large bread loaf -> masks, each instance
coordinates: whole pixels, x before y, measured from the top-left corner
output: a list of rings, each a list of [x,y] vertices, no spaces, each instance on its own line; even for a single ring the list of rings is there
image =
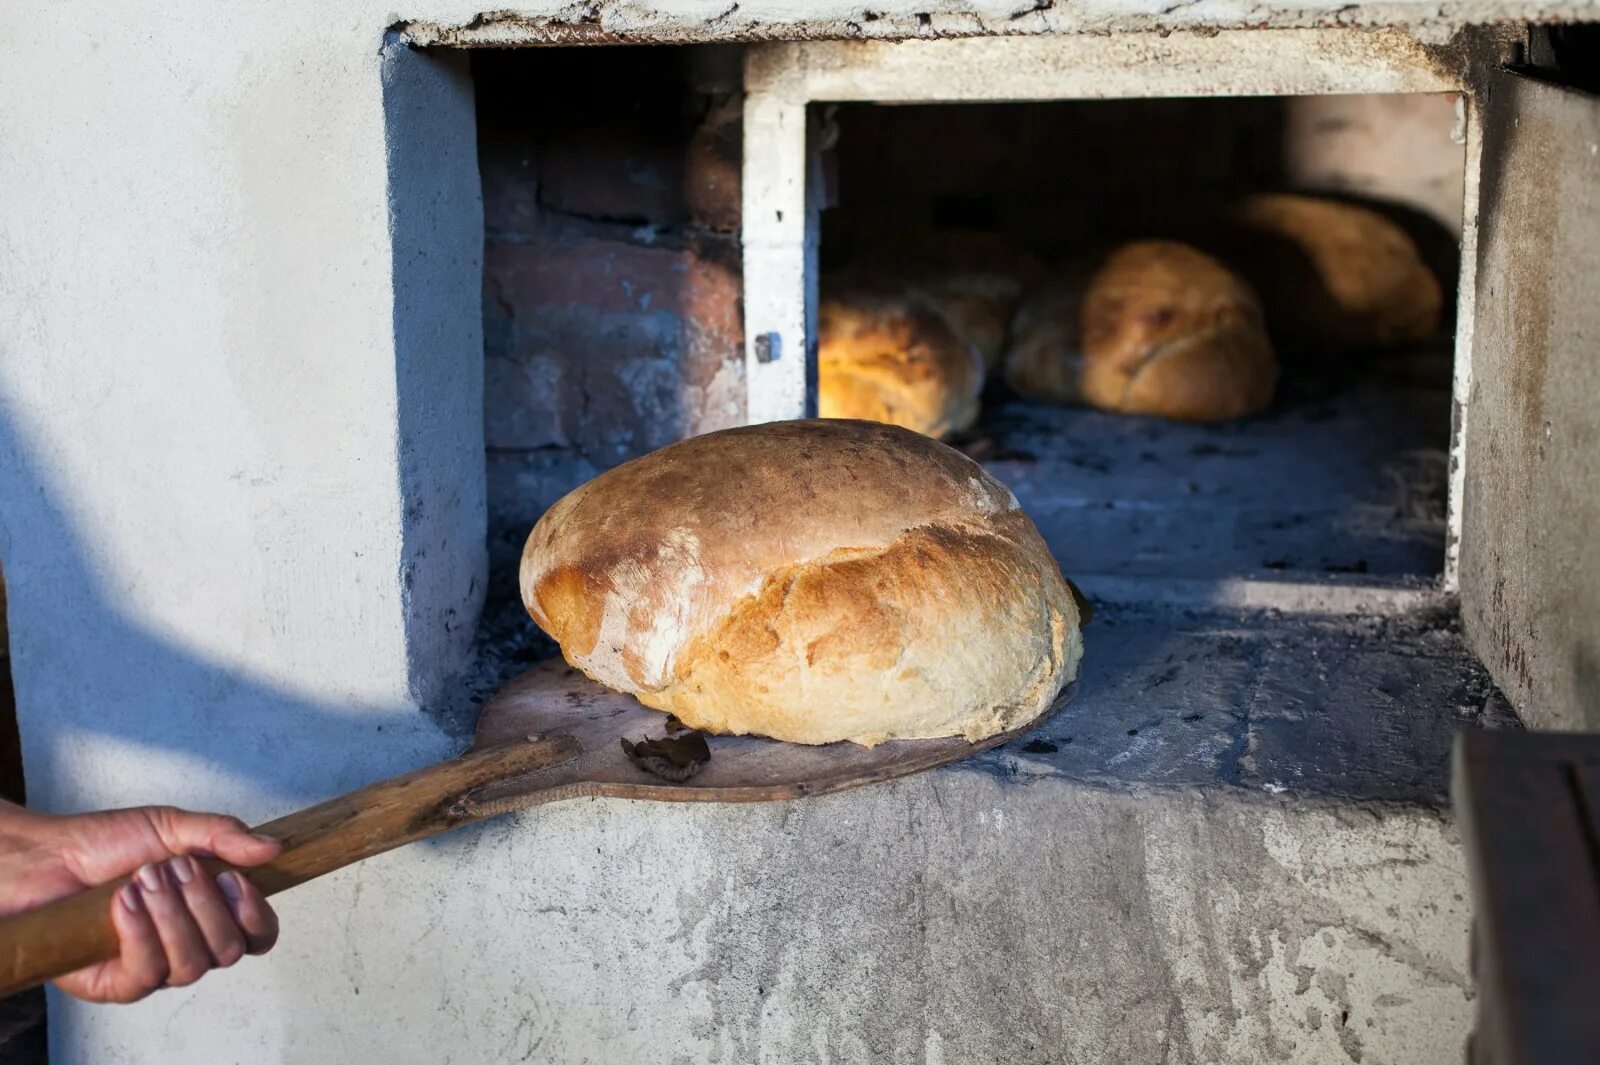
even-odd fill
[[[1237,418],[1258,411],[1271,401],[1277,374],[1277,363],[1263,325],[1261,308],[1249,286],[1220,262],[1195,248],[1173,241],[1141,241],[1123,245],[1106,254],[1083,257],[1034,289],[1018,310],[1006,366],[1006,380],[1021,395],[1052,401],[1085,404],[1107,410],[1200,422]]]
[[[869,422],[812,420],[731,429],[686,440],[612,469],[565,496],[539,520],[526,543],[520,575],[523,599],[534,620],[559,643],[567,660],[592,678],[708,732],[763,735],[806,744],[962,735],[975,740],[1018,726],[1040,714],[1075,675],[1081,651],[1078,610],[1052,556],[1011,492],[960,452],[904,429]]]
[[[863,272],[882,279],[900,281],[926,298],[968,345],[979,351],[986,372],[998,368],[1013,313],[1022,294],[1044,272],[1035,257],[989,233],[958,230],[938,230],[903,236],[871,249],[863,259]]]
[[[1438,339],[1443,313],[1443,291],[1412,238],[1399,225],[1373,210],[1354,204],[1306,195],[1274,194],[1248,197],[1234,211],[1235,230],[1225,250],[1230,260],[1242,271],[1261,295],[1270,331],[1279,344],[1296,352],[1339,352],[1400,347]]]
[[[980,356],[921,295],[897,282],[875,282],[851,276],[826,279],[818,312],[818,410],[822,418],[863,419],[901,426],[936,438],[970,427],[977,419],[984,372]]]

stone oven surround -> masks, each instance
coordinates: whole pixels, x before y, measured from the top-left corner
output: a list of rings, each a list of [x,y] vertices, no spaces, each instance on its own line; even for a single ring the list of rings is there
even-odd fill
[[[293,3],[260,13],[135,2],[77,15],[19,13],[0,42],[0,277],[0,536],[30,796],[57,810],[157,801],[232,810],[254,821],[445,754],[458,743],[439,723],[468,652],[485,576],[480,196],[471,80],[457,46],[1010,34],[1123,69],[1124,88],[1184,75],[1241,91],[1293,68],[1267,52],[1327,56],[1294,76],[1336,80],[1352,49],[1403,91],[1467,91],[1468,191],[1461,314],[1472,358],[1458,367],[1457,580],[1468,641],[1531,724],[1593,727],[1595,672],[1595,365],[1580,341],[1600,329],[1593,301],[1597,123],[1592,102],[1542,82],[1493,72],[1509,35],[1455,33],[1470,22],[1584,18],[1575,4],[1194,5],[1162,15],[1100,0],[1077,5],[725,5],[537,7],[486,16],[457,4],[416,11]],[[1072,778],[1023,753],[836,799],[784,807],[682,810],[593,801],[535,813],[368,862],[282,899],[286,940],[272,957],[122,1011],[52,1000],[52,1059],[62,1063],[379,1060],[881,1061],[1456,1060],[1467,1011],[1464,878],[1440,794],[1343,765],[1285,796],[1268,729],[1238,781],[1214,781],[1180,758],[1144,761],[1137,775]],[[1125,619],[1127,665],[1206,644],[1238,661],[1216,684],[1292,686],[1300,662],[1268,639],[1201,616],[1177,629]],[[1458,652],[1432,630],[1376,620],[1365,634],[1303,624],[1329,661],[1365,649],[1393,657],[1393,675],[1359,678],[1349,691],[1462,675]],[[754,233],[746,217],[745,269],[791,270],[779,314],[795,313],[794,231]],[[788,182],[805,174],[804,141],[776,111],[746,114],[746,138],[789,153]],[[1159,713],[1161,695],[1111,690],[1099,705]],[[747,182],[746,205],[805,194]],[[1414,30],[1414,34],[1306,29],[1334,22]],[[752,403],[794,394],[750,379]],[[1478,714],[1490,694],[1478,686],[1459,695]],[[1372,711],[1354,702],[1334,737]]]

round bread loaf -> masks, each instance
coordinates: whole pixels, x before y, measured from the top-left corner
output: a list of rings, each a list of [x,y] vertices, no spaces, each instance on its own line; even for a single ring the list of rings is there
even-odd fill
[[[1233,219],[1241,230],[1228,256],[1260,292],[1270,333],[1281,346],[1315,352],[1391,348],[1428,341],[1439,332],[1443,303],[1442,288],[1409,235],[1399,226],[1375,211],[1340,201],[1302,195],[1274,194],[1249,197],[1238,206]]]
[[[863,259],[862,268],[877,277],[898,281],[925,297],[929,304],[942,314],[958,336],[978,351],[986,371],[997,369],[1003,354],[1010,320],[1025,289],[1043,274],[1039,263],[1032,255],[987,232],[963,230],[939,230],[902,237],[877,247]]]
[[[1107,410],[1199,422],[1231,419],[1255,412],[1270,403],[1277,374],[1276,361],[1262,323],[1261,309],[1248,285],[1215,259],[1187,245],[1166,241],[1143,241],[1123,245],[1106,255],[1086,258],[1038,286],[1019,307],[1006,366],[1006,381],[1021,395],[1058,402],[1083,403]]]
[[[535,622],[558,642],[567,661],[593,679],[711,733],[762,735],[805,744],[961,735],[973,741],[1020,725],[1041,714],[1076,673],[1081,651],[1079,612],[1051,554],[1009,490],[960,452],[904,429],[869,422],[808,420],[735,428],[692,438],[613,468],[560,499],[534,526],[523,553],[520,575],[522,598]]]
[[[822,418],[863,419],[901,426],[937,438],[969,427],[977,418],[983,378],[981,362],[976,352],[961,340],[942,317],[913,292],[898,284],[869,282],[853,277],[826,281],[818,312],[818,408]]]

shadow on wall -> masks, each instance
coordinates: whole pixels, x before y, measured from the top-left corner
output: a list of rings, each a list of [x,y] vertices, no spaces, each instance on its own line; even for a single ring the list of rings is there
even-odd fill
[[[459,745],[413,707],[338,706],[312,701],[204,658],[154,633],[116,596],[88,555],[76,523],[58,498],[59,487],[31,453],[0,398],[0,552],[4,552],[11,617],[20,622],[11,632],[22,740],[32,806],[64,812],[154,803],[231,813],[254,825],[405,770],[449,757]],[[48,995],[51,1060],[98,1061],[111,1049],[104,1040],[139,1030],[139,1014],[129,1012],[107,1026],[94,1008],[51,991]],[[269,970],[257,970],[251,985],[203,982],[194,989],[167,992],[136,1009],[151,1015],[201,1002],[203,1011],[226,1008],[220,999],[245,985],[267,996],[267,1016],[311,1017],[327,1009]],[[357,897],[333,887],[323,906],[354,906]],[[460,844],[445,837],[416,844],[431,850]],[[286,912],[285,940],[303,927]],[[9,1061],[10,1045],[0,1045],[0,1060]]]
[[[197,655],[151,631],[107,587],[103,576],[90,561],[77,528],[0,397],[0,532],[11,619],[11,664],[16,686],[17,715],[33,805],[62,810],[145,803],[170,803],[219,809],[258,821],[450,753],[455,744],[413,707],[336,706],[316,702]]]
[[[6,616],[6,596],[3,570],[0,570],[0,799],[21,804],[25,797],[19,734],[17,728],[15,700],[11,677],[9,654],[9,637]]]
[[[458,474],[481,463],[481,376],[459,365],[460,353],[480,351],[481,203],[472,130],[472,88],[464,56],[429,57],[393,47],[382,56],[382,83],[389,134],[388,207],[395,225],[392,256],[402,549],[390,591],[402,598],[406,640],[413,650],[449,642],[452,654],[414,655],[426,663],[396,662],[395,695],[322,697],[342,690],[335,675],[254,677],[238,664],[216,661],[151,625],[129,583],[85,532],[119,519],[117,514],[73,513],[67,470],[30,440],[19,402],[0,388],[0,541],[13,625],[10,656],[30,799],[41,808],[64,809],[156,802],[212,808],[259,820],[448,755],[459,744],[405,689],[456,699],[447,671],[468,651],[483,583],[482,480]],[[339,639],[301,615],[318,609],[315,594],[273,603],[270,588],[252,589],[230,582],[220,587],[173,589],[173,599],[191,596],[318,641]],[[161,483],[163,492],[209,488]],[[229,604],[220,597],[248,595],[253,601]]]

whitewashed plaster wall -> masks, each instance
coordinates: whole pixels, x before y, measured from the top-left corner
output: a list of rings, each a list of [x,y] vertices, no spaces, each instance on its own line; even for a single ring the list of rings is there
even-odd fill
[[[1014,3],[877,4],[878,19],[842,1],[522,6],[516,16],[484,20],[464,1],[402,11],[370,2],[209,5],[133,0],[119,5],[36,5],[8,13],[0,33],[0,553],[5,559],[25,755],[35,802],[61,810],[159,801],[227,810],[257,821],[454,749],[424,710],[444,694],[470,636],[482,564],[481,374],[475,181],[468,86],[455,65],[385,45],[388,28],[409,18],[419,39],[471,37],[473,27],[529,26],[680,38],[842,31],[871,20],[882,33],[1068,28],[1084,19],[1154,21],[1157,5],[1100,0],[1065,11]],[[650,910],[652,891],[682,909],[670,882],[626,880],[628,830],[614,806],[593,803],[553,816],[541,837],[508,825],[435,848],[414,848],[299,890],[284,903],[288,936],[276,956],[125,1010],[52,1000],[52,1060],[59,1064],[339,1061],[380,1045],[389,1060],[478,1062],[526,1057],[535,1034],[502,999],[518,995],[516,973],[480,989],[479,952],[433,951],[465,898],[474,937],[515,923],[524,907],[506,885],[525,873],[552,907],[583,877],[593,829],[609,839],[605,912],[592,915],[595,930]],[[1203,0],[1165,18],[1190,25],[1421,18],[1442,33],[1455,19],[1521,11],[1577,16],[1590,4],[1506,2],[1240,5]],[[626,940],[592,987],[598,1001],[622,1009],[616,982],[642,941]],[[789,831],[785,814],[748,814],[750,862]],[[569,1060],[592,1060],[593,1039],[574,1029]],[[500,939],[499,957],[555,948]],[[438,1038],[397,1027],[408,1018],[430,1018]],[[665,1050],[645,1032],[623,1042]]]

